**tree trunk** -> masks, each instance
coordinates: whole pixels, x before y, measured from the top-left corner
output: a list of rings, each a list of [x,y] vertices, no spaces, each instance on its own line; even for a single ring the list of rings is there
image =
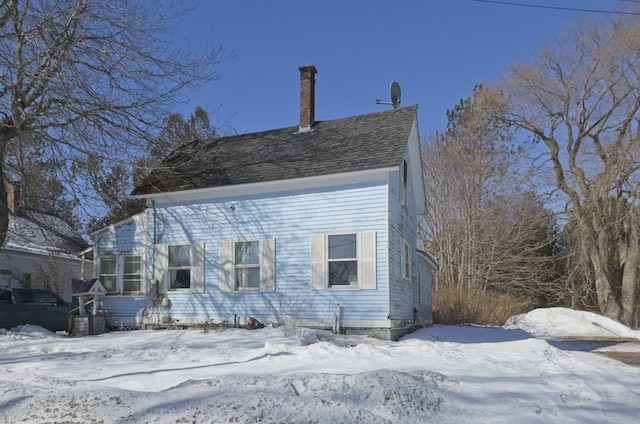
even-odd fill
[[[596,293],[600,312],[605,316],[616,321],[620,321],[621,315],[621,307],[619,302],[616,298],[614,290],[612,288],[605,268],[606,258],[602,258],[600,252],[597,252],[595,247],[590,254],[590,260],[594,269]]]
[[[586,244],[585,248],[588,252],[588,256],[594,270],[596,292],[599,309],[604,316],[619,322],[620,321],[622,308],[612,285],[611,276],[607,265],[609,249],[615,247],[610,245],[607,238],[607,229],[601,226],[597,218],[593,216],[587,217],[585,215],[578,217],[583,220],[582,229],[585,233],[590,235],[583,239]]]
[[[8,231],[9,223],[8,205],[7,198],[7,194],[5,182],[4,167],[4,151],[0,151],[0,219],[0,247],[1,249],[4,245]]]
[[[640,244],[636,237],[631,236],[627,239],[625,248],[621,253],[620,263],[621,263],[623,270],[621,286],[621,322],[627,326],[633,328],[635,324],[637,293],[637,273],[638,261],[640,253]]]

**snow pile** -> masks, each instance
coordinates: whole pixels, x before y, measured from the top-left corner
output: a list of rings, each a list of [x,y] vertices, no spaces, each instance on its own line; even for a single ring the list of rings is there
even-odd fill
[[[640,331],[632,330],[622,324],[594,313],[583,311],[577,311],[565,308],[558,307],[537,309],[528,313],[511,317],[506,323],[505,328],[519,328],[537,337],[544,338],[561,338],[570,337],[581,338],[606,338],[615,337],[640,339]]]
[[[484,422],[561,423],[635,423],[640,415],[640,369],[590,352],[585,344],[578,349],[564,341],[551,340],[585,335],[596,336],[613,330],[627,337],[638,334],[596,315],[554,308],[513,317],[505,327],[439,326],[421,329],[397,342],[381,341],[361,336],[317,335],[293,336],[273,327],[256,330],[232,329],[222,331],[166,330],[115,332],[94,336],[71,338],[28,325],[0,333],[0,423],[179,423],[392,423],[396,424]],[[608,341],[610,351],[619,348],[617,342]]]

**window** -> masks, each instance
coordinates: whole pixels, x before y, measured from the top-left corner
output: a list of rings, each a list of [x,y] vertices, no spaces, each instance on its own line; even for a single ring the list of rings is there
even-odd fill
[[[138,255],[125,255],[123,260],[124,264],[123,287],[123,293],[129,293],[141,291],[141,283],[142,279],[141,266],[141,257]]]
[[[328,243],[328,286],[357,286],[358,282],[356,238],[356,234],[341,234],[339,235],[328,235],[327,239]]]
[[[270,292],[275,291],[275,239],[261,239],[256,240],[223,241],[220,245],[220,259],[221,263],[220,284],[220,290],[224,292]]]
[[[187,243],[186,245],[180,245],[168,246],[168,261],[169,283],[169,290],[189,289],[191,285],[191,268],[190,247]]]
[[[129,252],[120,252],[118,253],[99,257],[99,280],[104,287],[108,294],[128,294],[142,291],[142,263],[140,254]]]
[[[160,244],[155,246],[154,255],[154,278],[158,283],[158,288],[160,292],[165,292],[169,291],[195,293],[200,293],[204,292],[204,243],[182,243],[180,244]]]
[[[403,159],[401,170],[401,191],[400,193],[401,203],[404,207],[408,205],[408,166],[407,161]]]
[[[60,300],[56,295],[48,291],[42,290],[32,289],[33,301],[34,303],[45,304],[57,304]]]
[[[411,280],[411,252],[409,243],[402,237],[401,250],[401,274],[403,279]]]
[[[313,290],[334,289],[376,289],[376,236],[375,231],[361,231],[363,232],[315,234],[311,235],[311,286]]]
[[[235,290],[252,289],[259,289],[260,285],[260,272],[259,249],[259,241],[246,241],[244,242],[234,242],[235,260],[234,259],[235,276]]]
[[[114,294],[118,293],[117,288],[117,260],[116,256],[104,256],[100,257],[99,264],[99,279],[104,287],[108,294]]]

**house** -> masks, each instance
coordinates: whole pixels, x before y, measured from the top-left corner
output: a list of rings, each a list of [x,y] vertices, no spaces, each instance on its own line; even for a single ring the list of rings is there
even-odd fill
[[[90,258],[92,251],[87,244],[69,224],[62,219],[47,213],[26,209],[20,206],[20,184],[15,182],[5,181],[9,214],[9,225],[4,245],[0,249],[0,286],[11,287],[44,288],[52,291],[69,302],[72,297],[72,279],[88,277],[93,271],[93,265]]]
[[[419,326],[431,324],[431,272],[436,263],[416,250],[417,215],[423,213],[425,200],[415,105],[329,121],[314,121],[315,66],[300,67],[300,125],[261,132],[219,138],[211,142],[194,141],[172,152],[158,171],[134,189],[133,196],[146,199],[147,211],[94,233],[96,274],[109,294],[101,300],[113,328],[140,328],[150,324],[195,325],[205,323],[245,325],[251,317],[265,323],[331,328],[344,333],[364,333],[387,339],[396,339]]]

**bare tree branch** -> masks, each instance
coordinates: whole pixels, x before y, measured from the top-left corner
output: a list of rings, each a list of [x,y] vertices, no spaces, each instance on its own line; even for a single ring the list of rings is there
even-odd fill
[[[173,25],[178,22],[183,11],[175,8],[172,3],[118,0],[107,1],[73,0],[3,0],[0,6],[0,174],[4,175],[7,154],[12,144],[37,134],[43,150],[64,158],[64,164],[58,171],[60,178],[70,182],[78,197],[86,197],[86,180],[76,173],[84,171],[89,157],[100,157],[102,166],[108,166],[115,161],[130,163],[144,151],[157,134],[164,117],[175,111],[182,92],[216,79],[215,67],[219,59],[220,49],[216,48],[204,54],[196,55],[171,42]],[[0,183],[0,245],[4,242],[7,220],[6,199],[4,185]]]
[[[582,278],[591,278],[601,312],[628,325],[634,325],[637,312],[637,277],[640,218],[637,195],[640,179],[637,157],[640,151],[637,127],[640,109],[640,22],[625,16],[581,25],[570,29],[554,48],[543,48],[532,65],[514,67],[509,78],[504,80],[501,87],[512,103],[508,119],[513,126],[534,134],[545,143],[557,186],[569,199],[572,224],[570,234],[574,241],[572,259],[573,269],[582,270]],[[564,124],[563,128],[556,126],[559,118]]]

